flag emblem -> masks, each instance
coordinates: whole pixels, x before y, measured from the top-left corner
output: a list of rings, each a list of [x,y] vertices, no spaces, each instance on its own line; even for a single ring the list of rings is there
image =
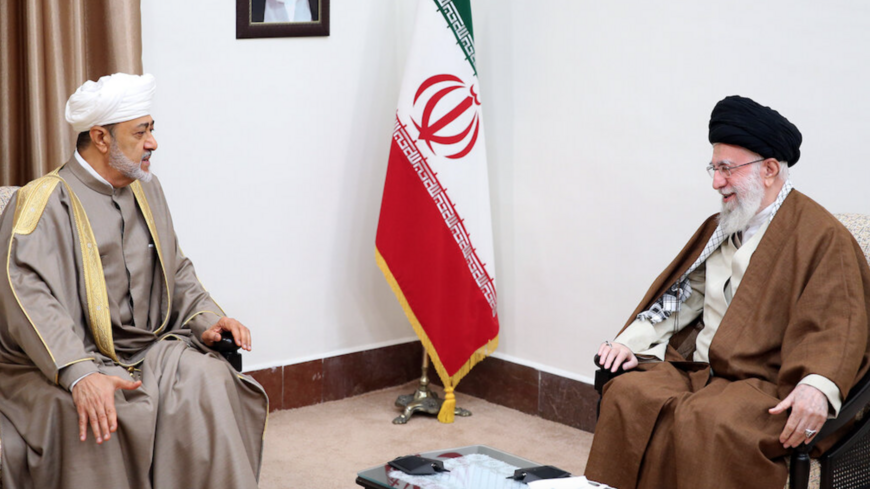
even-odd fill
[[[426,143],[432,153],[436,153],[433,143],[451,148],[461,148],[457,152],[445,156],[451,159],[461,159],[473,149],[479,135],[479,112],[477,108],[481,105],[473,84],[469,87],[458,77],[446,74],[431,76],[421,84],[414,97],[414,109],[422,110],[419,124],[412,115],[411,119],[418,132],[417,139]],[[459,93],[460,100],[448,96]],[[450,130],[457,123],[460,128]],[[433,118],[435,114],[442,114],[437,119]]]

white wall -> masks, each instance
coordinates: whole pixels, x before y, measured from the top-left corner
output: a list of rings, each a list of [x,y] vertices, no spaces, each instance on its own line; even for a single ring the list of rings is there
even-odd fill
[[[742,94],[779,110],[804,132],[801,161],[792,171],[794,185],[835,212],[870,212],[864,189],[870,173],[861,156],[861,137],[870,125],[870,57],[867,53],[870,6],[846,1],[697,2],[693,1],[473,0],[475,32],[487,127],[502,333],[499,356],[578,379],[592,375],[591,357],[601,341],[614,335],[653,279],[718,203],[703,168],[710,160],[706,126],[712,106],[725,95]],[[167,191],[182,244],[197,265],[201,279],[230,313],[255,329],[255,350],[245,361],[252,368],[285,364],[412,339],[413,334],[373,261],[373,244],[393,117],[415,2],[408,0],[332,0],[330,38],[234,40],[234,0],[142,0],[144,67],[159,78],[155,115],[161,147],[153,164]]]
[[[587,379],[593,372],[591,358],[601,342],[616,335],[650,284],[707,216],[717,211],[718,203],[704,168],[711,158],[706,129],[711,109],[724,95],[741,94],[778,109],[804,132],[801,161],[791,171],[795,186],[835,212],[870,212],[870,201],[865,190],[870,172],[863,158],[863,136],[870,127],[869,5],[854,2],[766,1],[625,1],[549,0],[534,3],[477,0],[477,21],[484,26],[476,36],[487,109],[488,142],[498,194],[496,240],[502,327],[501,355]]]
[[[408,37],[393,1],[332,0],[330,37],[235,40],[235,0],[142,0],[144,67],[159,79],[154,114],[160,147],[154,158],[154,170],[165,187],[182,247],[195,263],[201,280],[227,312],[254,329],[254,351],[246,356],[246,369],[280,365],[416,338],[374,262],[374,238],[393,125],[401,62],[396,46]]]

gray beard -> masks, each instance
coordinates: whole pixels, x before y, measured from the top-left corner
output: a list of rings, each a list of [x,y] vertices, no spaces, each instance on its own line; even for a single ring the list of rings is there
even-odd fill
[[[719,218],[719,225],[721,229],[727,236],[744,230],[752,219],[759,211],[764,195],[764,188],[761,176],[758,172],[753,172],[752,176],[740,184],[734,185],[734,189],[736,192],[735,202],[731,205],[723,203]]]
[[[112,141],[109,154],[109,165],[126,177],[146,183],[150,181],[152,177],[151,173],[142,169],[141,166],[145,157],[150,156],[151,152],[145,153],[139,163],[133,161],[126,157],[117,145],[116,141]]]

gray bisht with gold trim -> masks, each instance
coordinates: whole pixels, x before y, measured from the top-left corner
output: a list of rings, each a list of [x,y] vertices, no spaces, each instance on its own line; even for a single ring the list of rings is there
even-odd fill
[[[181,253],[163,192],[157,180],[114,189],[95,178],[73,158],[65,166],[23,187],[9,204],[0,222],[0,239],[6,251],[6,278],[0,281],[0,421],[4,487],[80,487],[111,482],[114,487],[225,486],[228,480],[238,480],[236,487],[256,487],[268,405],[263,389],[248,376],[240,375],[199,341],[203,331],[225,315],[196,278],[192,263]],[[69,388],[75,380],[91,372],[143,380],[140,390],[115,392],[119,424],[118,434],[98,447],[91,436],[83,443],[78,440],[78,418]]]

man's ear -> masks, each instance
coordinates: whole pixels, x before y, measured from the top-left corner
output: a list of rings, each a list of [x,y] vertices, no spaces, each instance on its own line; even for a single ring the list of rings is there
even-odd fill
[[[96,148],[103,154],[107,154],[109,151],[111,143],[111,134],[105,127],[99,126],[95,126],[90,129],[89,133],[92,145]]]
[[[775,178],[779,174],[780,170],[780,162],[775,158],[768,158],[763,163],[764,167],[763,176],[766,178]]]

